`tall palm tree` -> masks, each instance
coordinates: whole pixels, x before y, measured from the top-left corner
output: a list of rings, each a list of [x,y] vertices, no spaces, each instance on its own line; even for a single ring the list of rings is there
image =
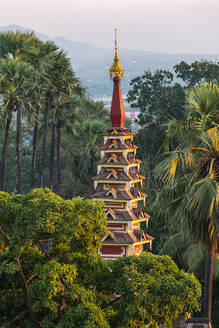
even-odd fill
[[[28,118],[30,118],[32,113],[32,101],[34,92],[37,82],[37,74],[33,67],[26,63],[17,61],[17,60],[12,58],[10,59],[0,59],[0,93],[2,100],[3,106],[1,107],[5,110],[6,116],[5,135],[3,145],[1,158],[0,165],[0,188],[3,189],[4,185],[6,161],[7,153],[8,142],[8,138],[13,112],[17,112],[16,144],[16,191],[19,192],[21,191],[21,175],[20,152],[21,121],[21,110],[25,111]]]
[[[38,139],[39,117],[43,108],[44,119],[43,140],[43,144],[42,146],[43,150],[43,154],[45,154],[47,136],[48,124],[48,107],[44,106],[47,102],[43,101],[46,97],[46,93],[48,89],[49,79],[48,75],[48,71],[52,65],[51,58],[58,49],[54,42],[49,41],[43,42],[37,39],[36,39],[34,44],[25,54],[25,61],[30,63],[39,73],[39,81],[37,93],[38,95],[37,101],[35,109],[35,123],[33,132],[32,155],[31,165],[30,180],[30,189],[34,188],[35,182],[35,172],[37,144]],[[44,167],[45,158],[43,157],[42,161]]]
[[[187,95],[187,102],[188,110],[184,122],[171,121],[167,133],[170,140],[174,139],[175,149],[164,154],[165,158],[158,166],[159,175],[164,184],[157,196],[157,204],[161,205],[162,212],[170,221],[174,231],[182,231],[186,237],[195,242],[204,245],[206,252],[205,288],[204,295],[204,316],[211,319],[211,308],[213,267],[215,252],[218,243],[219,229],[219,132],[218,128],[219,98],[219,87],[216,85],[202,85],[195,89],[191,90]]]
[[[52,116],[52,133],[50,153],[50,187],[54,186],[54,162],[55,154],[54,150],[56,134],[57,134],[57,141],[56,145],[57,151],[57,193],[60,194],[61,182],[61,143],[62,131],[65,126],[69,127],[70,123],[72,124],[72,120],[74,120],[75,116],[74,112],[75,102],[74,98],[82,96],[84,92],[84,88],[80,84],[79,78],[77,78],[72,70],[71,65],[69,60],[64,52],[60,52],[55,65],[56,69],[53,73],[53,108],[51,118]]]
[[[56,123],[57,139],[56,143],[57,165],[57,185],[56,192],[61,195],[62,175],[62,136],[64,131],[67,136],[73,136],[76,131],[77,126],[80,124],[80,118],[78,117],[78,113],[77,102],[75,99],[74,94],[72,98],[72,95],[69,100],[64,105],[63,103],[63,107],[58,107],[57,111],[56,112]],[[78,88],[76,91],[79,96],[83,91],[83,89]]]
[[[4,190],[5,176],[6,167],[6,163],[8,148],[8,141],[10,126],[11,126],[12,116],[14,109],[14,105],[11,101],[10,103],[10,105],[6,99],[5,102],[1,107],[1,109],[3,113],[3,119],[4,123],[3,123],[5,131],[4,136],[2,148],[2,150],[0,162],[0,190]],[[1,92],[1,86],[0,87],[0,90],[1,98],[3,98]],[[0,78],[0,86],[1,85],[1,80]],[[1,72],[1,67],[0,70]]]
[[[22,70],[26,71],[24,72],[23,78],[27,78],[30,83],[30,75],[32,74],[33,81],[36,79],[31,72],[31,67],[27,68],[22,67],[22,64],[27,58],[27,54],[30,49],[33,48],[37,41],[37,39],[33,33],[22,33],[18,32],[14,33],[9,31],[0,34],[0,56],[6,60],[10,60],[13,59],[21,63],[21,66],[17,65],[18,74],[22,74]],[[16,180],[16,189],[19,193],[21,189],[21,180],[20,173],[21,171],[20,154],[21,124],[21,109],[22,111],[21,103],[23,102],[17,99],[15,105],[14,109],[16,110],[17,117],[16,140],[16,165],[17,169]],[[26,99],[29,98],[29,103],[28,118],[33,118],[33,108],[30,102],[32,97],[32,104],[34,101],[37,89],[36,85],[34,84],[35,88],[31,90],[31,94],[28,95],[29,90],[28,86],[26,89]],[[5,168],[5,160],[3,155],[2,162],[2,178],[4,181]],[[9,132],[10,120],[9,115],[6,125],[6,131],[5,140],[7,140],[7,129]],[[3,186],[4,182],[1,180],[1,189]],[[29,77],[26,76],[28,75],[27,71],[29,71]],[[32,110],[32,116],[30,114]],[[30,112],[31,106],[32,108]],[[20,88],[20,86],[17,87]],[[5,156],[5,150],[4,153]]]
[[[57,83],[59,83],[58,79],[60,78],[60,74],[65,67],[65,65],[69,66],[70,64],[66,57],[65,52],[61,51],[57,48],[49,54],[49,65],[45,67],[45,72],[44,76],[46,80],[45,97],[44,121],[43,135],[42,148],[41,162],[40,175],[40,183],[41,187],[45,185],[44,181],[46,152],[46,148],[48,136],[48,123],[51,113],[54,108],[54,102],[62,98],[63,94],[57,87]]]

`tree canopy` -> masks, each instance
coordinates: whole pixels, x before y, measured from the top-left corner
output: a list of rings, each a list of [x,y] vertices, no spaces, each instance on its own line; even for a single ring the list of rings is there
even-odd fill
[[[97,249],[100,245],[101,238],[106,232],[106,219],[100,202],[78,198],[71,200],[65,200],[46,189],[36,189],[25,195],[10,195],[1,191],[0,198],[1,221],[0,232],[0,310],[1,314],[0,323],[1,327],[64,327],[81,327],[85,328],[96,327],[141,327],[148,324],[155,328],[160,324],[167,324],[172,318],[198,309],[198,297],[200,297],[200,285],[194,276],[179,270],[172,260],[166,256],[157,256],[150,253],[146,253],[140,257],[132,256],[108,263],[97,255]]]

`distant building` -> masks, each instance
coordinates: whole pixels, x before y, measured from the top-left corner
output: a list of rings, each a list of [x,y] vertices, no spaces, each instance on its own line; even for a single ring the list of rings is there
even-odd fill
[[[136,158],[136,150],[138,147],[134,145],[133,140],[134,133],[131,130],[124,127],[125,118],[125,114],[122,96],[120,86],[120,80],[123,75],[123,69],[120,64],[117,52],[117,42],[115,39],[115,55],[114,62],[109,72],[114,84],[110,115],[112,127],[108,128],[104,134],[104,143],[101,148],[101,158],[97,163],[97,175],[93,177],[94,183],[94,189],[93,199],[98,199],[104,202],[104,210],[107,214],[108,226],[107,224],[108,235],[102,239],[102,247],[99,249],[99,253],[103,258],[111,260],[121,256],[125,257],[132,254],[141,255],[143,250],[143,245],[146,244],[151,250],[153,238],[140,228],[140,223],[145,221],[148,226],[149,215],[138,206],[138,202],[145,202],[147,195],[143,193],[141,189],[144,177],[140,175],[140,165],[141,161]]]

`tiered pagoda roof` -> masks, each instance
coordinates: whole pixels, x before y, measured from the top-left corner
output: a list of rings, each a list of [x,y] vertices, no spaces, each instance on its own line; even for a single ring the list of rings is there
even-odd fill
[[[131,149],[129,148],[135,149],[139,148],[135,145],[133,143],[131,140],[132,139],[125,139],[124,142],[122,142],[120,141],[122,140],[113,138],[114,139],[107,139],[107,141],[101,146],[100,150],[105,150],[114,151],[118,150],[118,151],[122,150]]]
[[[121,245],[122,244],[126,245],[127,244],[132,244],[146,242],[149,240],[153,240],[154,238],[147,234],[142,230],[135,230],[132,232],[121,232],[109,231],[109,235],[108,235],[101,241],[105,244],[107,245],[117,244]]]
[[[135,155],[133,154],[128,153],[127,157],[126,155],[125,157],[123,153],[118,153],[115,152],[111,153],[105,153],[103,157],[98,161],[96,163],[97,165],[100,164],[113,165],[123,165],[138,164],[142,162],[141,160],[137,159]]]
[[[112,187],[108,190],[104,190],[96,191],[92,196],[92,198],[104,199],[108,199],[127,200],[132,200],[138,198],[144,199],[147,195],[140,190],[138,190],[135,188],[134,188],[130,191],[126,190],[122,191]]]
[[[112,136],[116,137],[117,135],[117,137],[124,136],[133,136],[136,134],[132,132],[131,129],[126,128],[122,127],[118,127],[116,128],[112,127],[107,129],[106,130],[103,134],[103,136]]]
[[[115,41],[115,55],[114,62],[110,70],[110,76],[113,80],[114,85],[111,109],[110,115],[112,127],[107,129],[104,133],[104,143],[101,147],[101,159],[97,161],[98,174],[93,177],[95,188],[92,198],[99,199],[104,202],[103,208],[107,216],[108,228],[108,235],[102,239],[102,246],[99,252],[102,257],[108,259],[114,259],[119,256],[127,256],[133,254],[141,255],[144,244],[151,246],[153,238],[141,229],[140,223],[145,222],[147,227],[148,220],[150,216],[144,212],[142,208],[138,207],[138,202],[145,201],[147,194],[143,193],[141,189],[144,178],[139,171],[141,161],[136,156],[136,150],[138,147],[134,145],[133,140],[134,133],[131,130],[124,127],[125,115],[120,86],[120,79],[123,75],[123,70],[119,62],[117,50],[117,44]]]
[[[140,180],[145,179],[145,177],[140,175],[136,172],[132,174],[131,173],[127,173],[123,171],[119,170],[115,168],[110,169],[108,168],[101,168],[101,169],[98,175],[92,178],[94,180],[104,180],[123,181],[127,181]]]
[[[110,208],[106,213],[107,213],[107,220],[111,222],[111,221],[117,221],[121,222],[142,220],[143,221],[147,220],[151,217],[149,215],[142,211],[144,210],[137,208],[131,210],[125,211],[118,211],[120,210]]]

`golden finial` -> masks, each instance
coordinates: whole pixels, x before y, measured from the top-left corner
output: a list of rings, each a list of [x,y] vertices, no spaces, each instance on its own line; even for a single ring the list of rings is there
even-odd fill
[[[122,67],[119,62],[118,52],[117,43],[117,30],[115,27],[115,53],[114,62],[109,71],[110,78],[112,79],[116,77],[123,77],[124,73],[124,71]]]

